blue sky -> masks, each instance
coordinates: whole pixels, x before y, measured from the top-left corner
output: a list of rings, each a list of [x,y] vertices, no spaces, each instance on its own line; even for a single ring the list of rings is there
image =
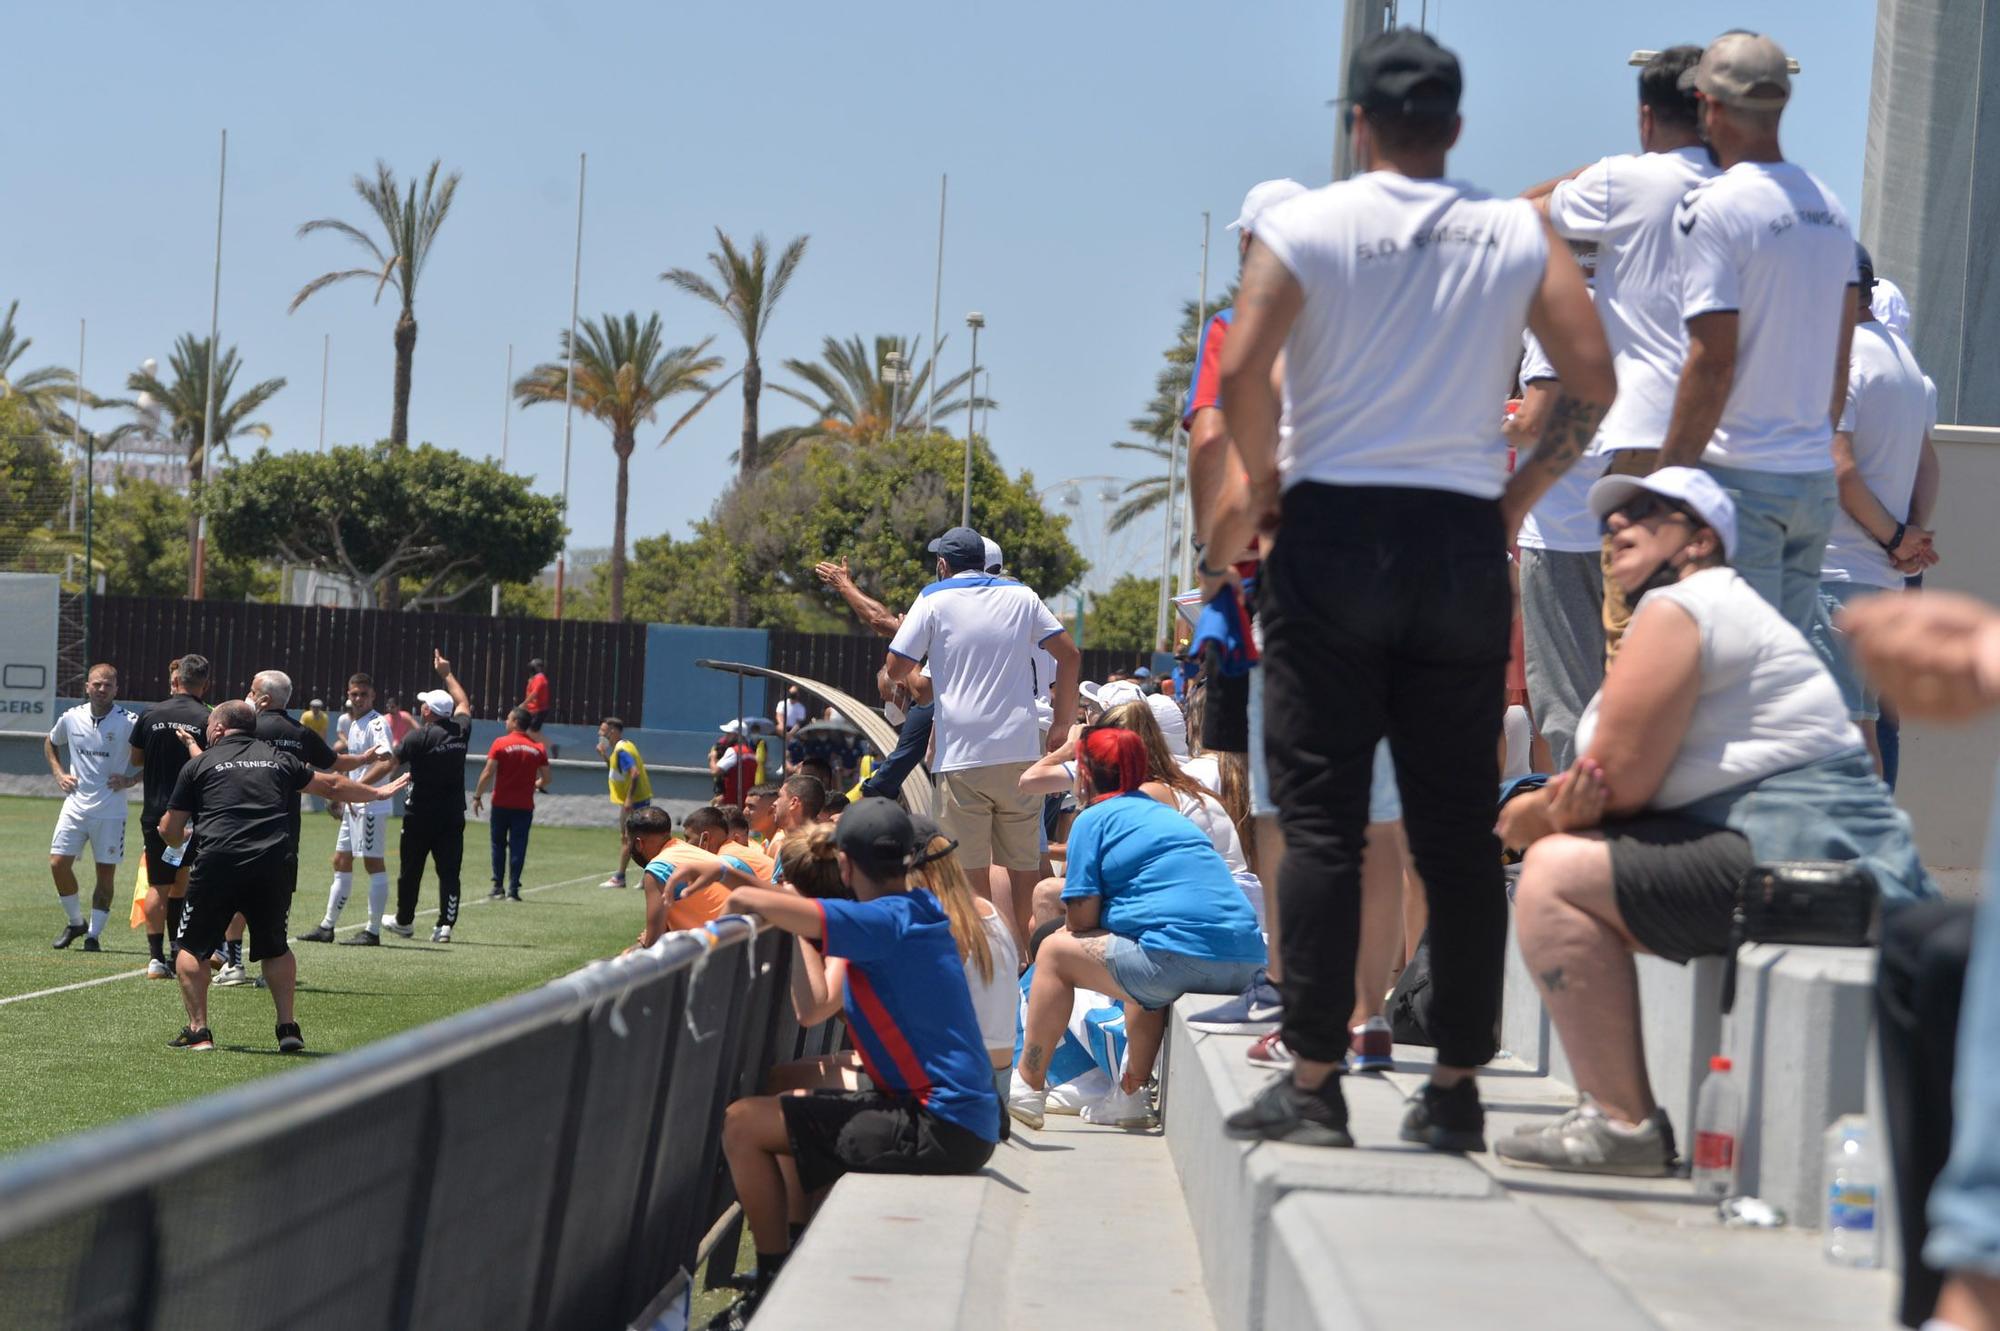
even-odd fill
[[[965,312],[986,314],[980,358],[993,372],[995,449],[1045,486],[1072,476],[1140,474],[1110,443],[1144,402],[1179,304],[1196,290],[1203,209],[1213,214],[1212,290],[1225,285],[1235,260],[1226,224],[1249,183],[1284,174],[1318,185],[1328,176],[1340,68],[1338,0],[1117,3],[778,3],[601,5],[432,0],[394,5],[39,5],[10,18],[14,115],[0,223],[0,301],[20,298],[31,363],[74,358],[78,317],[91,324],[86,381],[100,393],[208,319],[218,129],[231,130],[221,325],[252,377],[291,380],[266,413],[279,449],[315,446],[323,334],[332,334],[329,441],[369,441],[388,432],[394,310],[359,283],[326,291],[289,317],[284,308],[301,283],[353,257],[334,237],[293,238],[297,223],[326,214],[362,221],[348,181],[381,157],[406,174],[440,156],[466,178],[419,292],[412,438],[498,456],[507,344],[519,370],[554,355],[568,312],[577,151],[590,152],[581,311],[660,311],[675,344],[713,334],[733,369],[741,350],[711,312],[656,280],[664,268],[701,265],[717,223],[738,237],[812,235],[809,253],[765,340],[767,379],[786,356],[813,357],[826,334],[929,333],[939,172],[951,172],[943,299],[947,368],[966,359]],[[1575,0],[1430,0],[1430,25],[1467,65],[1466,129],[1453,172],[1502,193],[1634,143],[1632,49],[1703,40],[1733,25],[1768,30],[1803,64],[1786,130],[1787,153],[1822,175],[1858,219],[1875,6],[1867,0],[1687,1],[1662,23],[1660,6]],[[740,419],[733,389],[662,451],[644,436],[634,470],[632,534],[686,530],[723,486]],[[575,546],[607,542],[612,466],[606,431],[577,419],[571,491]],[[551,494],[559,488],[561,409],[513,412],[510,461]],[[1096,484],[1075,511],[1100,560],[1129,560],[1133,544],[1103,541]],[[764,427],[803,418],[804,409],[766,390]]]

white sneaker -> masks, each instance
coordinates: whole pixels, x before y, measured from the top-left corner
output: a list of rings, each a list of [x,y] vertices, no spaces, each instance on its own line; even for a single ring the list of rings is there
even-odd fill
[[[1045,1091],[1029,1087],[1017,1069],[1011,1073],[1006,1109],[1013,1118],[1030,1128],[1039,1129],[1043,1127],[1047,1108],[1047,1096]]]
[[[409,938],[413,936],[414,926],[399,924],[393,916],[385,916],[381,923],[381,928],[404,938]]]
[[[149,960],[147,968],[147,979],[167,979],[173,975],[173,971],[164,960],[157,958]]]
[[[597,886],[601,888],[622,889],[626,887],[626,880],[623,875],[613,874]]]
[[[1126,1129],[1150,1129],[1158,1126],[1159,1120],[1143,1085],[1139,1090],[1128,1094],[1116,1088],[1107,1096],[1083,1108],[1081,1115],[1083,1121],[1095,1125],[1106,1125]]]
[[[429,941],[433,943],[450,943],[452,935],[452,925],[439,925],[434,930]]]
[[[1083,1112],[1086,1105],[1093,1101],[1080,1090],[1075,1082],[1069,1082],[1048,1090],[1045,1097],[1044,1112],[1049,1115],[1076,1116]]]
[[[226,964],[215,976],[213,983],[220,987],[243,987],[255,985],[255,980],[248,973],[246,968],[241,964],[231,965]]]

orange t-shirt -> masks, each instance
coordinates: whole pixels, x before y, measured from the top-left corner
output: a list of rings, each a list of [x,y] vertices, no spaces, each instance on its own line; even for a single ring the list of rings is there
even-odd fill
[[[738,842],[726,842],[717,853],[722,856],[739,860],[767,885],[776,883],[777,864],[774,857],[757,848]]]
[[[721,882],[712,886],[690,890],[676,900],[670,902],[667,909],[667,926],[674,931],[694,929],[723,916],[730,889]],[[669,842],[646,866],[645,873],[664,888],[678,868],[716,863],[719,858],[685,841],[676,839]]]

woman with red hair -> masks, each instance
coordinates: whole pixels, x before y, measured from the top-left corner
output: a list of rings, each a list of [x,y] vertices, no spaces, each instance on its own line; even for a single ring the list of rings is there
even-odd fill
[[[1084,808],[1070,829],[1063,894],[1067,927],[1044,940],[1037,957],[1019,1063],[1011,1075],[1007,1108],[1012,1116],[1033,1129],[1043,1126],[1047,1064],[1068,1023],[1078,987],[1109,994],[1124,1005],[1128,1048],[1117,1094],[1128,1113],[1109,1103],[1101,1120],[1133,1125],[1151,1120],[1142,1092],[1163,1039],[1167,1007],[1186,993],[1239,994],[1267,958],[1254,911],[1207,836],[1181,813],[1142,792],[1149,768],[1141,738],[1127,730],[1095,726],[1083,732],[1078,748],[1077,790]]]

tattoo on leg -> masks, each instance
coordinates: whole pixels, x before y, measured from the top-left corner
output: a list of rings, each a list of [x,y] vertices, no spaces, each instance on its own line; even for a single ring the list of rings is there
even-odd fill
[[[1544,988],[1550,992],[1562,991],[1566,989],[1566,978],[1562,967],[1558,966],[1540,974],[1539,978]]]
[[[1040,1075],[1045,1058],[1045,1052],[1040,1044],[1030,1043],[1025,1046],[1022,1061],[1022,1069],[1025,1074]]]
[[[1100,964],[1106,964],[1109,938],[1104,935],[1080,938],[1078,942],[1088,957]]]

